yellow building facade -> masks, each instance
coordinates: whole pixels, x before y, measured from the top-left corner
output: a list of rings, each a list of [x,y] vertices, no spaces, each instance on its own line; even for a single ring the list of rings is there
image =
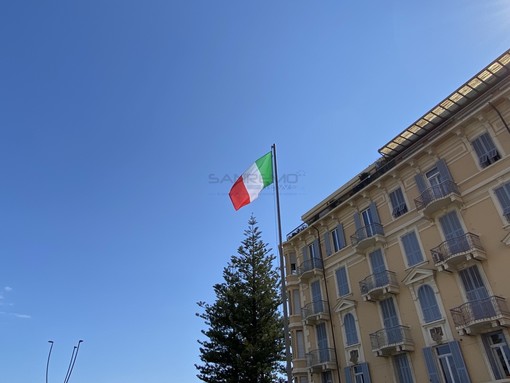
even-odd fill
[[[285,262],[293,377],[297,383],[468,382],[510,382],[510,55],[507,51],[379,150],[381,158],[302,216],[303,224],[288,234],[283,246]]]

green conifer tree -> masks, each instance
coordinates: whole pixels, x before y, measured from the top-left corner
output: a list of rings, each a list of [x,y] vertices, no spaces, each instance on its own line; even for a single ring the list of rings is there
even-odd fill
[[[252,216],[244,233],[245,237],[237,251],[238,256],[232,256],[228,265],[223,272],[224,282],[213,285],[216,301],[212,304],[198,302],[203,312],[196,314],[204,320],[207,328],[201,332],[207,339],[198,341],[200,345],[200,358],[203,363],[195,366],[199,372],[197,376],[203,381],[209,383],[273,383],[282,381],[282,375],[285,371],[284,364],[284,343],[283,320],[279,310],[281,299],[279,292],[280,281],[278,273],[272,265],[275,258],[262,240],[255,218]]]

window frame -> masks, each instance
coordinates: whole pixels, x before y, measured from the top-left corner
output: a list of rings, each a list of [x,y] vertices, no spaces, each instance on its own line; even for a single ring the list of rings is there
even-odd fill
[[[501,159],[501,156],[497,146],[491,135],[487,131],[480,134],[475,138],[471,140],[471,144],[478,160],[478,164],[482,170],[487,167]]]
[[[400,236],[400,241],[402,245],[403,252],[405,256],[407,265],[408,267],[412,267],[417,265],[425,261],[424,253],[420,243],[418,234],[414,229]],[[416,245],[416,249],[411,253],[403,237],[410,238],[411,235],[414,235],[414,240]],[[419,260],[415,253],[419,252],[420,255]],[[416,262],[411,262],[412,258],[416,258]]]
[[[398,218],[408,212],[407,202],[406,201],[405,196],[401,187],[399,186],[388,194],[390,202],[392,209],[392,215],[394,219]],[[397,206],[394,205],[397,204]]]

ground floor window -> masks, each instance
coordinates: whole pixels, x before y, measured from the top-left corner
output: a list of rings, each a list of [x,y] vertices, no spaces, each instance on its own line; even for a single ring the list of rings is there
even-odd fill
[[[455,383],[459,382],[466,383],[471,383],[458,341],[455,341],[435,347],[430,347],[423,349],[429,376],[429,381],[433,383]]]
[[[361,363],[346,368],[344,369],[345,379],[345,383],[371,383],[369,369],[367,363]]]
[[[394,357],[394,364],[398,383],[412,383],[414,382],[409,361],[407,354],[399,354]]]
[[[483,334],[482,338],[490,364],[496,379],[502,379],[510,376],[510,350],[508,344],[502,331],[499,331],[487,334]]]

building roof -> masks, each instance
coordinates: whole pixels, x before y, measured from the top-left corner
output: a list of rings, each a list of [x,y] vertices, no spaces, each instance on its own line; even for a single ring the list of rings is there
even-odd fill
[[[302,217],[303,223],[287,235],[287,240],[303,230],[309,225],[316,221],[340,204],[345,201],[393,167],[398,161],[397,157],[459,112],[507,78],[510,72],[510,49],[500,56],[451,94],[381,148],[379,152],[383,157],[375,162],[308,211]]]
[[[401,153],[456,113],[476,99],[490,88],[499,82],[499,80],[506,76],[510,70],[510,50],[508,50],[446,98],[385,145],[379,149],[379,153],[384,157],[392,158]]]

